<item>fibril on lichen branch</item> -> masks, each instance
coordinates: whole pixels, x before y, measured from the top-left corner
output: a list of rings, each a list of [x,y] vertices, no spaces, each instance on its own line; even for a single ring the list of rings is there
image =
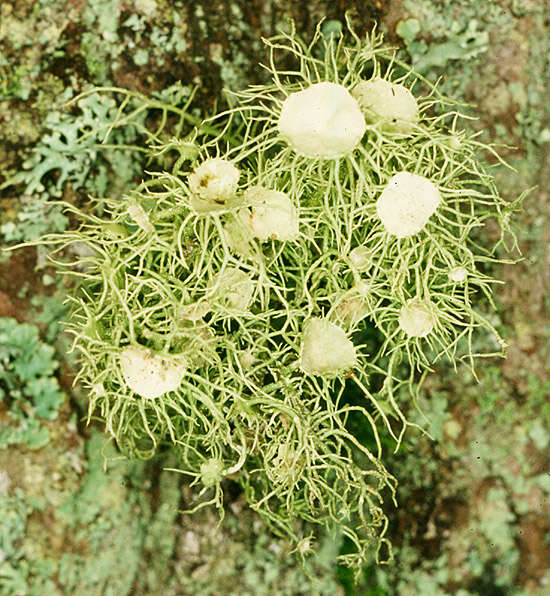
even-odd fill
[[[81,229],[47,239],[65,247],[78,240],[90,249],[73,272],[82,282],[71,325],[82,361],[79,377],[90,389],[90,416],[98,414],[127,455],[149,457],[162,444],[174,445],[180,456],[179,470],[204,486],[197,507],[213,504],[222,509],[222,480],[228,476],[241,482],[250,505],[300,545],[310,534],[297,521],[324,526],[338,525],[356,549],[343,560],[358,568],[385,543],[384,496],[394,497],[396,482],[383,466],[382,434],[399,446],[409,423],[406,387],[413,403],[417,381],[444,355],[454,364],[465,356],[473,366],[473,335],[481,327],[500,338],[485,316],[476,311],[479,294],[490,298],[493,280],[483,272],[483,263],[497,261],[491,248],[482,247],[471,235],[493,216],[506,228],[509,207],[499,196],[490,175],[475,156],[480,144],[458,128],[458,115],[433,86],[425,98],[414,95],[416,73],[396,60],[377,35],[326,38],[319,27],[310,46],[291,32],[269,40],[271,82],[237,94],[240,104],[199,124],[186,138],[154,139],[150,154],[160,156],[173,150],[179,155],[168,171],[157,172],[120,200],[103,199],[101,217],[71,208],[83,221]],[[276,66],[279,50],[294,58],[295,70]],[[351,387],[361,390],[362,403],[349,401]],[[350,428],[364,428],[360,440]]]

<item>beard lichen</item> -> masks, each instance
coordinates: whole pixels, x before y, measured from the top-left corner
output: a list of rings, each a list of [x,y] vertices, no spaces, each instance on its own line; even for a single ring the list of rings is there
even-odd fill
[[[250,506],[298,544],[314,544],[311,528],[338,527],[351,544],[342,561],[359,569],[368,559],[392,557],[385,535],[388,522],[383,509],[395,496],[396,481],[383,465],[382,437],[398,446],[409,423],[405,395],[414,395],[419,376],[441,358],[474,360],[473,335],[483,327],[504,343],[476,305],[480,294],[490,299],[493,280],[482,272],[484,263],[496,261],[493,247],[484,249],[471,233],[493,217],[506,229],[510,207],[499,196],[490,173],[477,158],[481,143],[460,129],[460,118],[451,101],[429,86],[425,96],[414,97],[410,90],[419,78],[372,34],[362,40],[353,33],[325,39],[319,27],[310,45],[291,32],[268,40],[270,82],[236,94],[235,106],[207,120],[187,138],[160,142],[150,152],[159,155],[174,149],[181,155],[172,169],[156,173],[121,200],[103,199],[101,217],[70,208],[84,222],[81,228],[48,239],[64,246],[83,241],[92,250],[73,272],[82,279],[70,323],[82,361],[78,377],[90,390],[89,417],[100,417],[121,448],[131,456],[149,457],[162,445],[171,445],[179,455],[178,470],[203,485],[197,508],[212,503],[222,509],[223,479],[230,476],[241,484]],[[294,59],[294,70],[277,66],[278,52]],[[361,401],[348,399],[349,388],[361,390]]]

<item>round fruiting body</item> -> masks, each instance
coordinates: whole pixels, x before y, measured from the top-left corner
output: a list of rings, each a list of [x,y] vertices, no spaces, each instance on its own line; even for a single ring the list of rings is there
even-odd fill
[[[359,272],[366,272],[370,267],[372,263],[371,251],[365,246],[359,246],[350,251],[349,257],[352,267]]]
[[[438,188],[428,179],[420,175],[407,172],[399,172],[390,179],[376,202],[377,213],[385,228],[388,233],[399,238],[404,238],[415,235],[423,229],[430,217],[434,214],[442,200]]]
[[[252,349],[248,349],[240,352],[238,356],[237,356],[240,364],[243,370],[247,371],[251,369],[256,361],[256,357]]]
[[[468,273],[466,268],[462,266],[458,266],[453,268],[448,272],[448,276],[451,281],[455,282],[460,283],[464,282],[467,278]]]
[[[398,319],[400,328],[410,337],[426,337],[433,329],[435,321],[430,305],[425,301],[418,298],[413,298],[406,303],[401,310]]]
[[[379,123],[382,130],[395,133],[408,134],[413,130],[419,119],[419,111],[417,101],[410,91],[403,85],[395,83],[379,78],[361,82],[353,88],[352,95],[358,102],[368,122],[374,124]]]
[[[190,304],[180,305],[176,310],[176,321],[180,322],[183,321],[188,321],[193,322],[200,321],[210,310],[210,305],[206,302],[195,302]]]
[[[229,248],[234,252],[245,259],[249,259],[253,257],[254,253],[251,243],[253,236],[249,224],[249,219],[245,211],[240,211],[236,214],[232,216],[223,226],[225,240]]]
[[[301,91],[290,94],[284,101],[278,123],[278,129],[281,135],[297,153],[313,158],[337,158],[352,152],[362,139],[366,129],[365,119],[357,102],[344,86],[329,82],[320,82],[312,85]]]
[[[155,354],[150,350],[141,346],[128,346],[119,355],[120,368],[123,378],[131,390],[141,396],[148,399],[154,399],[178,388],[187,370],[187,361],[183,356],[171,357],[166,357]]]
[[[223,473],[224,467],[223,462],[216,458],[211,458],[201,464],[200,468],[201,482],[206,487],[210,487],[220,482],[223,477]]]
[[[212,158],[204,161],[196,167],[194,171],[188,175],[189,188],[193,195],[192,200],[192,204],[195,209],[200,212],[214,211],[224,207],[226,201],[234,197],[237,190],[240,173],[239,169],[235,165],[229,161],[221,158]]]
[[[355,347],[342,328],[326,319],[314,318],[306,322],[302,338],[300,361],[301,369],[308,374],[317,375],[335,375],[341,372],[354,367],[357,363],[357,357]]]
[[[128,205],[128,214],[137,225],[148,234],[154,234],[154,227],[151,223],[145,211],[142,206],[136,203],[133,203]]]
[[[298,236],[298,217],[294,206],[290,198],[284,192],[273,190],[260,186],[255,186],[248,189],[243,196],[243,201],[250,206],[251,211],[248,223],[253,236],[263,242],[271,239],[284,241],[293,240]]]
[[[243,311],[247,310],[252,300],[254,289],[254,283],[251,277],[243,270],[232,267],[228,267],[215,277],[209,285],[216,288],[216,299],[226,308],[233,311]]]
[[[359,283],[344,294],[341,298],[335,310],[336,317],[345,325],[352,325],[356,324],[370,314],[372,310],[372,306],[370,296],[370,291],[368,285],[364,283]]]

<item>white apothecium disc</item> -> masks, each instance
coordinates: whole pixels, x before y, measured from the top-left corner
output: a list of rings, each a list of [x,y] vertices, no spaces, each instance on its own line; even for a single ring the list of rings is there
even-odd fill
[[[400,312],[398,321],[401,328],[408,336],[415,337],[426,337],[433,329],[435,322],[431,309],[427,302],[417,298],[413,298],[407,302]]]
[[[360,272],[366,272],[372,264],[372,257],[370,249],[365,246],[359,246],[351,250],[349,257],[353,268]]]
[[[344,86],[329,82],[320,82],[301,91],[293,93],[284,101],[278,124],[279,132],[294,150],[303,155],[315,158],[335,158],[348,154],[358,145],[366,130],[365,120],[357,102]]]
[[[460,283],[465,281],[468,275],[467,269],[462,266],[458,266],[453,268],[448,272],[448,276],[450,280],[455,282]]]
[[[315,375],[336,374],[344,370],[352,368],[356,365],[357,361],[355,346],[348,338],[344,330],[337,325],[325,319],[315,318],[307,322],[303,333],[300,358],[300,366],[304,372]]]
[[[335,314],[341,322],[347,325],[356,324],[367,316],[372,312],[372,302],[370,286],[366,283],[360,282],[343,294],[335,310]]]
[[[129,346],[122,351],[119,357],[121,371],[124,379],[132,391],[145,398],[156,398],[168,392],[176,390],[179,386],[187,370],[187,364],[184,357],[165,357],[158,355],[143,347],[135,346]]]
[[[249,215],[245,209],[229,216],[232,217],[226,221],[223,226],[224,238],[229,248],[238,255],[246,259],[254,257],[254,251],[251,242],[253,235],[249,225]]]
[[[215,297],[227,309],[235,311],[243,311],[247,309],[251,303],[254,292],[254,282],[249,274],[240,269],[228,266],[214,277],[209,284],[209,287],[216,287]]]
[[[271,239],[286,241],[295,239],[298,235],[298,219],[295,207],[287,194],[260,186],[255,186],[248,189],[243,196],[243,200],[246,204],[250,204],[251,212],[249,223],[252,234],[262,242]]]
[[[376,202],[377,213],[387,232],[399,238],[409,237],[421,231],[442,201],[439,191],[431,181],[422,176],[406,172],[400,172],[393,176],[389,181]]]
[[[369,81],[363,81],[354,87],[351,94],[358,102],[369,123],[380,123],[382,130],[392,132],[405,134],[411,132],[419,119],[418,105],[412,93],[404,86],[380,78],[376,78]]]
[[[188,175],[189,188],[193,194],[193,206],[198,211],[209,211],[223,208],[224,203],[233,197],[237,191],[240,174],[239,170],[234,164],[227,160],[220,158],[212,158],[204,161],[196,167],[194,171]]]

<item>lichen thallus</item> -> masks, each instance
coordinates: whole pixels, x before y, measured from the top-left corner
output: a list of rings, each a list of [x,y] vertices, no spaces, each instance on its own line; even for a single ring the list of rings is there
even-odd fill
[[[81,281],[70,324],[82,360],[78,378],[90,390],[89,416],[99,416],[125,453],[146,458],[167,442],[179,452],[179,470],[203,486],[196,508],[213,503],[222,510],[222,480],[228,476],[240,481],[250,505],[268,519],[273,528],[293,538],[302,554],[312,546],[313,528],[337,525],[353,546],[342,560],[358,568],[373,554],[380,559],[387,525],[382,494],[394,498],[396,482],[382,464],[382,433],[399,444],[409,423],[404,395],[414,396],[418,378],[440,358],[473,360],[473,332],[484,327],[504,346],[496,330],[474,305],[480,294],[491,300],[492,279],[482,271],[484,263],[496,261],[493,248],[483,248],[473,234],[489,217],[497,218],[505,231],[511,206],[499,197],[490,173],[477,161],[479,149],[490,150],[460,128],[460,115],[451,102],[383,47],[380,35],[323,37],[320,26],[309,46],[292,31],[267,40],[271,81],[236,94],[234,106],[199,125],[190,138],[159,141],[151,152],[160,155],[174,148],[182,156],[171,169],[154,175],[120,200],[102,199],[103,216],[68,207],[83,221],[81,228],[45,239],[62,247],[82,241],[90,250],[69,268]],[[278,54],[295,63],[294,69],[277,65]],[[360,388],[361,400],[348,398],[351,386]],[[414,91],[424,83],[427,93],[419,98]]]

